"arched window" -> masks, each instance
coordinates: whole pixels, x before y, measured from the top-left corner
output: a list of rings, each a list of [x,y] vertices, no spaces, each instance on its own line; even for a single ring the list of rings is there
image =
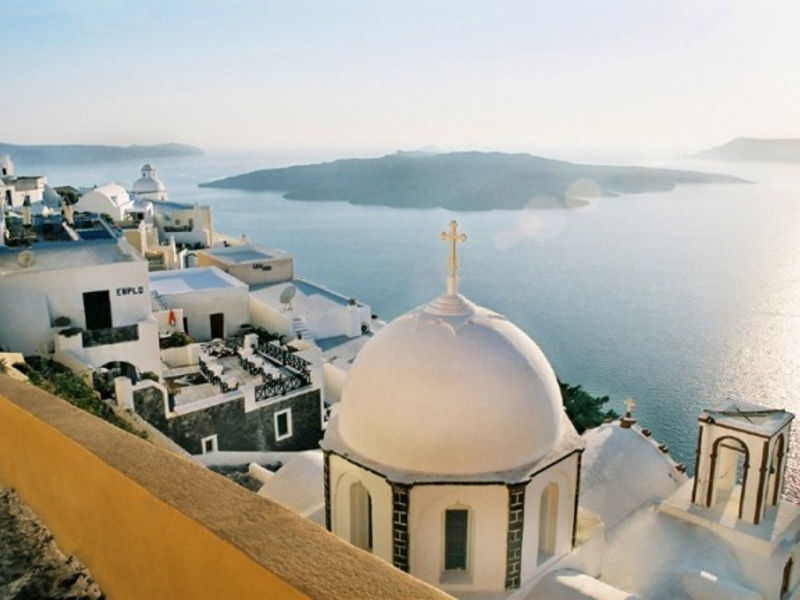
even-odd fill
[[[355,482],[350,487],[350,542],[354,545],[365,550],[372,551],[373,543],[373,530],[372,507],[371,497],[365,486],[359,482]]]
[[[466,571],[468,567],[469,512],[469,508],[454,507],[445,510],[444,555],[444,567],[445,571],[461,570]]]
[[[556,551],[558,512],[558,485],[555,483],[550,483],[543,491],[541,497],[539,511],[538,559],[536,564],[541,564],[553,556]]]

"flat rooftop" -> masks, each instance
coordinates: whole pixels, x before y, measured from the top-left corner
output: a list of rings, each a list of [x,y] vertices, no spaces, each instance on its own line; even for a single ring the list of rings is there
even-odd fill
[[[15,273],[25,271],[29,272],[66,269],[144,260],[133,256],[126,242],[112,239],[73,241],[65,242],[48,242],[34,245],[28,248],[17,247],[13,248],[0,248],[0,275]],[[26,267],[20,265],[19,257],[22,252],[31,252],[34,261]]]
[[[213,257],[217,260],[228,265],[232,265],[271,260],[291,258],[290,254],[281,250],[271,249],[265,247],[249,244],[239,246],[215,247],[202,250],[201,252]]]
[[[161,295],[171,295],[212,290],[242,288],[247,289],[247,285],[216,267],[198,267],[186,269],[155,272],[150,273],[150,282],[151,290]]]
[[[288,287],[294,287],[296,291],[291,301],[292,309],[302,314],[312,314],[347,307],[350,303],[350,298],[322,286],[303,279],[294,279],[290,281],[251,287],[251,297],[268,305],[280,309],[283,305],[280,300],[282,292]],[[363,306],[363,304],[356,302],[356,306]]]

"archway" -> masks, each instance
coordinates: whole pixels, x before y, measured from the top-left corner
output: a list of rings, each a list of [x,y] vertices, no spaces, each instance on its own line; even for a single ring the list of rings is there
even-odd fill
[[[139,381],[140,377],[139,371],[133,364],[123,361],[113,361],[104,364],[100,368],[95,370],[93,374],[93,386],[100,394],[102,398],[108,398],[112,397],[114,388],[114,379],[121,376],[128,377],[134,385]]]
[[[558,514],[558,485],[553,482],[546,486],[542,493],[540,503],[539,510],[538,555],[537,564],[542,564],[550,558],[555,555],[556,549]]]
[[[706,504],[710,507],[727,503],[737,484],[741,482],[738,515],[741,519],[749,466],[749,451],[745,443],[737,438],[730,436],[724,436],[715,441],[712,449],[710,470]]]

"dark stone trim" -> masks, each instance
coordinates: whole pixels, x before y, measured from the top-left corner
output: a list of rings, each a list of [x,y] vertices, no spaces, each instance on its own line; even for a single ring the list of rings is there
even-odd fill
[[[402,571],[409,572],[409,554],[410,542],[408,532],[408,520],[410,505],[410,492],[411,486],[405,484],[401,484],[390,482],[392,487],[392,493],[393,511],[392,516],[392,561],[394,566]]]
[[[698,475],[701,461],[702,443],[704,426],[698,426],[698,435],[697,439],[695,463],[693,487],[692,488],[692,502],[696,504],[697,502]]]
[[[580,491],[580,477],[582,462],[582,458],[583,450],[578,455],[576,469],[575,490],[573,512],[573,519],[571,539],[571,547],[574,549],[576,541],[578,518],[579,499]]]
[[[323,451],[324,481],[325,518],[325,526],[328,531],[332,531],[331,520],[331,503],[330,480],[330,451]]]
[[[776,470],[775,475],[775,484],[772,493],[771,505],[777,505],[779,498],[779,492],[783,485],[783,477],[784,473],[783,468],[786,456],[785,447],[786,446],[784,433],[782,432],[776,437],[776,446],[778,446],[777,457],[777,466],[773,466]]]
[[[759,525],[761,518],[762,506],[766,490],[764,489],[767,467],[769,444],[769,439],[763,442],[762,453],[762,458],[759,476],[759,478],[754,519],[754,524]]]
[[[509,502],[506,565],[506,577],[505,586],[506,590],[518,589],[521,584],[522,551],[522,545],[524,526],[524,513],[526,488],[527,484],[513,484],[508,486]]]

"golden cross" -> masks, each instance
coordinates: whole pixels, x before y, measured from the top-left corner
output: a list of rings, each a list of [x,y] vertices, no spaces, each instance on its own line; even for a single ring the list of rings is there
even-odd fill
[[[634,400],[632,398],[629,398],[625,399],[623,403],[624,403],[626,407],[627,413],[629,415],[631,414],[633,409],[636,405]]]
[[[457,267],[456,242],[464,242],[468,239],[465,233],[457,233],[457,222],[454,220],[450,222],[449,231],[440,233],[441,240],[450,242],[450,248],[448,270],[448,280],[447,295],[457,295]]]

